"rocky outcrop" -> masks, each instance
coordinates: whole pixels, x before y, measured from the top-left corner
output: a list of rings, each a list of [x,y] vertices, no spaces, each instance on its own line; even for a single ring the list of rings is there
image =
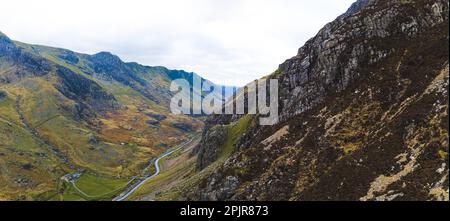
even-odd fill
[[[354,3],[353,3],[347,11],[347,12],[340,16],[339,18],[344,18],[352,15],[359,12],[361,10],[367,6],[372,4],[376,1],[372,0],[358,0]]]
[[[11,83],[28,76],[42,76],[47,74],[51,69],[51,63],[47,60],[28,52],[23,50],[15,45],[15,43],[9,39],[6,35],[0,33],[0,57],[4,62],[0,62],[0,68],[4,65],[12,66],[8,72],[3,73],[0,76],[0,83]]]
[[[223,126],[216,126],[206,131],[207,132],[203,134],[203,138],[200,144],[196,148],[195,152],[198,153],[197,168],[201,170],[208,166],[219,158],[220,153],[222,149],[221,147],[227,137],[228,133],[228,129]]]
[[[121,61],[119,57],[108,52],[101,52],[91,56],[91,60],[93,64],[93,68],[96,73],[106,75],[128,86],[145,86],[146,82],[142,79],[137,76],[135,72],[129,70],[125,63]]]
[[[93,116],[97,114],[102,114],[107,111],[120,109],[120,106],[114,97],[114,96],[108,93],[99,85],[95,82],[81,75],[77,74],[66,68],[58,65],[56,72],[61,80],[55,87],[65,96],[70,99],[76,101],[75,112],[78,117]]]
[[[348,87],[355,78],[368,77],[370,73],[363,73],[361,67],[372,65],[396,52],[395,45],[389,45],[396,41],[407,41],[417,35],[419,30],[423,33],[429,29],[443,24],[448,18],[448,3],[444,1],[402,1],[358,1],[363,8],[357,13],[351,10],[350,16],[342,16],[333,22],[328,24],[313,38],[306,43],[304,47],[300,48],[297,56],[288,60],[279,66],[279,72],[283,73],[280,78],[282,87],[286,89],[280,96],[283,104],[281,119],[286,119],[310,109],[324,100],[327,94],[341,91]]]
[[[66,61],[71,64],[77,64],[80,60],[77,55],[73,52],[72,51],[64,50],[58,57]]]
[[[0,56],[4,56],[9,55],[15,52],[16,50],[15,44],[10,40],[7,36],[0,32]]]
[[[192,132],[194,128],[192,127],[193,126],[187,123],[183,123],[177,122],[176,123],[172,123],[172,125],[173,127],[185,132]]]
[[[134,71],[129,67],[129,64],[123,62],[119,57],[108,52],[100,52],[90,57],[90,61],[92,62],[92,67],[95,72],[95,77],[105,80],[114,80],[126,85],[139,92],[147,98],[157,103],[161,103],[163,99],[164,101],[165,95],[162,100],[155,96],[155,93],[151,93],[155,87],[149,84]],[[167,90],[165,94],[168,94],[168,90]]]
[[[296,56],[284,62],[270,78],[278,78],[280,86],[280,123],[272,127],[251,126],[236,144],[235,153],[215,172],[200,182],[195,191],[187,194],[188,199],[215,200],[433,200],[448,199],[448,89],[448,1],[438,0],[397,1],[374,0],[357,2],[346,13],[327,25],[301,48]],[[223,117],[217,117],[209,122],[222,122]],[[234,182],[230,186],[230,176]]]
[[[2,91],[0,91],[0,101],[1,101],[5,99],[6,99],[7,95],[6,92]]]

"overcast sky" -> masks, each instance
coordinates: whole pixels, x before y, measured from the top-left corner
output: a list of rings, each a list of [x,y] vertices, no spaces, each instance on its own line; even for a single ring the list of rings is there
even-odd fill
[[[346,11],[354,0],[158,0],[12,0],[5,0],[0,3],[0,30],[11,38],[22,42],[66,48],[79,52],[91,54],[101,51],[109,51],[119,56],[125,61],[133,61],[152,66],[161,66],[195,72],[216,83],[241,86],[255,79],[271,73],[285,60],[295,55],[299,47],[312,37],[327,23]]]

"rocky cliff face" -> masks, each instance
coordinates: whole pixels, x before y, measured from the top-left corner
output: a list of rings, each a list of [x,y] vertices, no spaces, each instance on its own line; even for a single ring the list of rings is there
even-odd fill
[[[103,114],[108,111],[116,110],[120,108],[120,105],[112,94],[108,93],[98,84],[92,80],[89,79],[75,73],[69,69],[61,66],[57,66],[56,73],[61,79],[55,87],[66,97],[75,101],[76,103],[74,112],[76,116],[81,118],[86,117],[93,117],[97,114]]]
[[[15,47],[13,43],[7,36],[0,32],[0,50],[2,54],[10,53],[10,51],[14,50]]]
[[[0,58],[2,62],[0,62],[0,69],[4,69],[4,66],[12,67],[12,66],[16,69],[8,73],[3,73],[0,77],[0,83],[9,83],[17,80],[24,77],[29,76],[42,76],[47,74],[51,69],[51,64],[46,60],[16,46],[14,42],[5,35],[0,32]]]
[[[130,66],[122,61],[119,57],[112,54],[108,52],[101,52],[91,56],[89,60],[92,62],[92,67],[95,72],[97,77],[103,78],[107,80],[114,80],[119,82],[130,87],[139,92],[147,98],[155,102],[159,103],[163,101],[167,102],[169,93],[167,90],[165,94],[160,95],[168,95],[166,96],[156,96],[151,89],[155,89],[155,87],[150,84],[138,75],[138,72],[134,71]],[[145,67],[142,67],[144,73],[145,71]]]
[[[448,1],[440,0],[393,1],[377,0],[357,1],[346,13],[327,25],[301,48],[296,56],[284,62],[270,78],[278,78],[280,83],[280,123],[272,127],[250,126],[235,144],[234,154],[215,172],[199,184],[196,191],[186,195],[192,199],[215,200],[448,200],[448,55]],[[210,122],[231,123],[234,118],[218,116]]]
[[[228,131],[225,127],[221,126],[217,126],[204,131],[202,142],[198,145],[196,150],[194,150],[194,153],[198,154],[197,164],[197,168],[201,170],[205,168],[218,159],[220,154],[221,150],[220,146],[224,143],[228,135]]]

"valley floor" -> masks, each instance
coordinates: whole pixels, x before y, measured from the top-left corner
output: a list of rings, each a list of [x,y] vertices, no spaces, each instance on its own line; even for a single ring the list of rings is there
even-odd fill
[[[42,200],[59,201],[89,201],[112,200],[116,201],[129,200],[155,200],[157,193],[171,188],[180,182],[194,169],[196,156],[190,156],[193,149],[198,143],[201,138],[197,136],[192,138],[188,141],[173,148],[160,156],[157,164],[159,168],[155,172],[155,159],[150,160],[149,165],[141,172],[142,176],[135,176],[130,179],[105,177],[88,173],[76,173],[64,175],[59,181],[57,191],[42,196]]]

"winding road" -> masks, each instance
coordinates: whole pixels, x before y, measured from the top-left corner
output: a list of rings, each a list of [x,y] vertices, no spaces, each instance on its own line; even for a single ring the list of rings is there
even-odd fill
[[[118,196],[113,199],[113,201],[123,201],[125,200],[140,187],[145,183],[160,174],[160,170],[159,161],[164,158],[183,148],[191,143],[195,138],[196,137],[192,138],[188,141],[182,144],[178,147],[177,148],[165,153],[157,158],[155,162],[154,161],[154,165],[156,169],[154,174],[136,183],[133,188],[129,189],[122,193]]]

